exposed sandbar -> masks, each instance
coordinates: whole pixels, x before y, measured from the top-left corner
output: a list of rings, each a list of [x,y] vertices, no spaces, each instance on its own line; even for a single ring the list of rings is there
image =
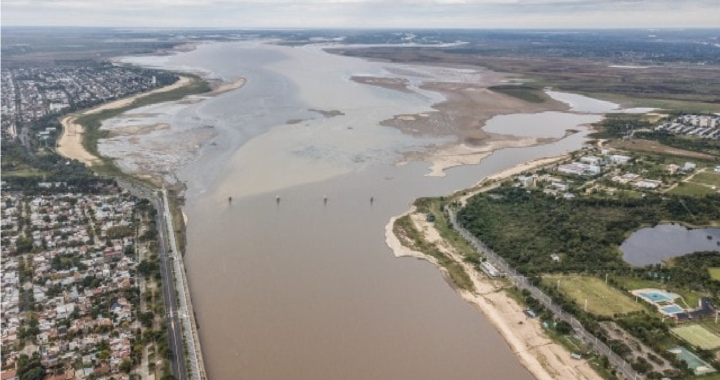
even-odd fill
[[[408,88],[409,82],[408,80],[401,78],[371,77],[373,76],[353,76],[350,78],[353,82],[369,85],[371,85],[383,88],[397,91],[405,93],[415,93]]]
[[[545,334],[538,319],[528,319],[523,312],[523,307],[503,291],[504,283],[484,277],[468,263],[463,260],[453,247],[444,242],[432,223],[427,222],[424,214],[416,213],[414,207],[408,212],[415,227],[427,242],[433,244],[448,257],[461,265],[472,281],[476,291],[470,292],[456,288],[459,294],[485,316],[503,337],[524,366],[539,380],[553,379],[572,380],[579,379],[598,380],[602,379],[585,360],[575,360],[565,348],[549,339]],[[396,257],[413,257],[429,261],[439,268],[447,276],[445,269],[433,258],[405,246],[393,232],[393,226],[398,217],[391,219],[386,228],[386,243],[392,250]]]

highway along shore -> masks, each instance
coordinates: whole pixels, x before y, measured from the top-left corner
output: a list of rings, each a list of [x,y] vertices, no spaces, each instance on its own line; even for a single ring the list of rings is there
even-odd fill
[[[492,175],[488,176],[471,189],[459,191],[450,197],[430,198],[421,198],[405,213],[391,219],[385,229],[386,243],[397,257],[412,257],[430,262],[440,269],[450,285],[468,302],[481,312],[503,337],[524,366],[537,379],[602,379],[586,361],[577,361],[566,348],[550,339],[543,330],[543,326],[535,319],[530,319],[524,312],[525,308],[507,289],[513,287],[508,279],[492,278],[478,271],[475,266],[482,258],[481,254],[453,228],[450,219],[443,209],[447,205],[461,203],[474,194],[495,188],[503,180],[519,173],[551,165],[566,158],[568,154],[532,160]]]
[[[211,83],[196,75],[181,73],[175,83],[146,92],[105,103],[90,109],[66,115],[61,118],[62,134],[56,144],[57,153],[67,158],[80,161],[99,175],[115,177],[120,185],[138,197],[150,200],[158,212],[157,222],[159,234],[159,249],[165,309],[167,317],[168,335],[172,352],[172,375],[177,379],[203,380],[207,378],[195,317],[183,260],[186,231],[178,193],[183,190],[180,183],[167,188],[161,176],[130,175],[118,168],[113,160],[100,154],[98,148],[98,140],[108,137],[108,131],[101,129],[103,121],[112,118],[130,110],[164,102],[176,101],[192,97],[196,102],[240,88],[246,82],[243,77],[229,83]]]

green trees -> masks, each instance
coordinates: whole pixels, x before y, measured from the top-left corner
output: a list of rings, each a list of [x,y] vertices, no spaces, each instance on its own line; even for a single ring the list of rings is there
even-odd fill
[[[131,360],[129,359],[124,359],[120,364],[119,366],[119,370],[127,374],[132,370],[133,366],[133,364]]]
[[[18,360],[17,375],[20,380],[40,380],[44,377],[45,373],[44,369],[40,363],[40,358],[37,354],[33,354],[33,356],[29,357],[25,354],[20,354]]]
[[[664,220],[672,220],[697,224],[701,224],[720,219],[720,196],[696,197],[682,197],[676,196],[665,198],[650,195],[640,199],[617,199],[597,197],[579,197],[571,201],[549,197],[538,191],[529,192],[525,189],[501,187],[488,193],[480,194],[470,199],[465,208],[458,213],[458,219],[465,227],[519,270],[529,276],[550,272],[606,272],[629,268],[620,256],[617,248],[624,240],[627,233],[645,225],[652,225]],[[563,259],[558,263],[551,258],[552,254],[559,254]]]

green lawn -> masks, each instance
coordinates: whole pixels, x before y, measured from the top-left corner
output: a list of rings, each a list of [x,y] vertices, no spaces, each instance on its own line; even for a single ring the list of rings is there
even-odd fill
[[[687,325],[679,327],[673,328],[672,327],[671,332],[692,345],[700,348],[704,350],[712,350],[720,347],[720,337],[700,325]]]
[[[609,316],[644,310],[642,304],[635,302],[629,295],[606,284],[602,279],[590,276],[572,275],[548,275],[543,277],[543,279],[547,286],[557,286],[558,279],[560,281],[559,290],[572,299],[581,309],[585,304],[585,300],[589,301],[587,311],[593,314],[603,316]]]
[[[720,281],[720,268],[716,267],[714,268],[708,268],[708,269],[710,276],[713,280]]]
[[[695,196],[701,196],[713,194],[717,192],[717,190],[714,190],[707,186],[700,184],[692,182],[682,182],[675,188],[668,193],[676,195]]]
[[[708,171],[696,174],[691,180],[691,182],[695,182],[712,186],[720,187],[720,174],[713,172],[706,172]]]
[[[618,198],[625,199],[638,199],[642,198],[643,194],[640,192],[632,190],[619,190],[615,192],[615,194]]]
[[[711,319],[706,319],[699,321],[699,325],[700,324],[706,329],[718,335],[720,335],[720,323],[715,323],[715,319],[713,318],[709,318]]]

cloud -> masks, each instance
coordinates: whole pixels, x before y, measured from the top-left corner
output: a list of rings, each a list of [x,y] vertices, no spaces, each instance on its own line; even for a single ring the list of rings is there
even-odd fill
[[[228,27],[385,27],[422,28],[474,27],[487,28],[506,27],[559,28],[582,27],[602,28],[615,27],[717,27],[720,19],[720,9],[714,0],[394,0],[158,0],[2,0],[2,25],[118,26]]]

